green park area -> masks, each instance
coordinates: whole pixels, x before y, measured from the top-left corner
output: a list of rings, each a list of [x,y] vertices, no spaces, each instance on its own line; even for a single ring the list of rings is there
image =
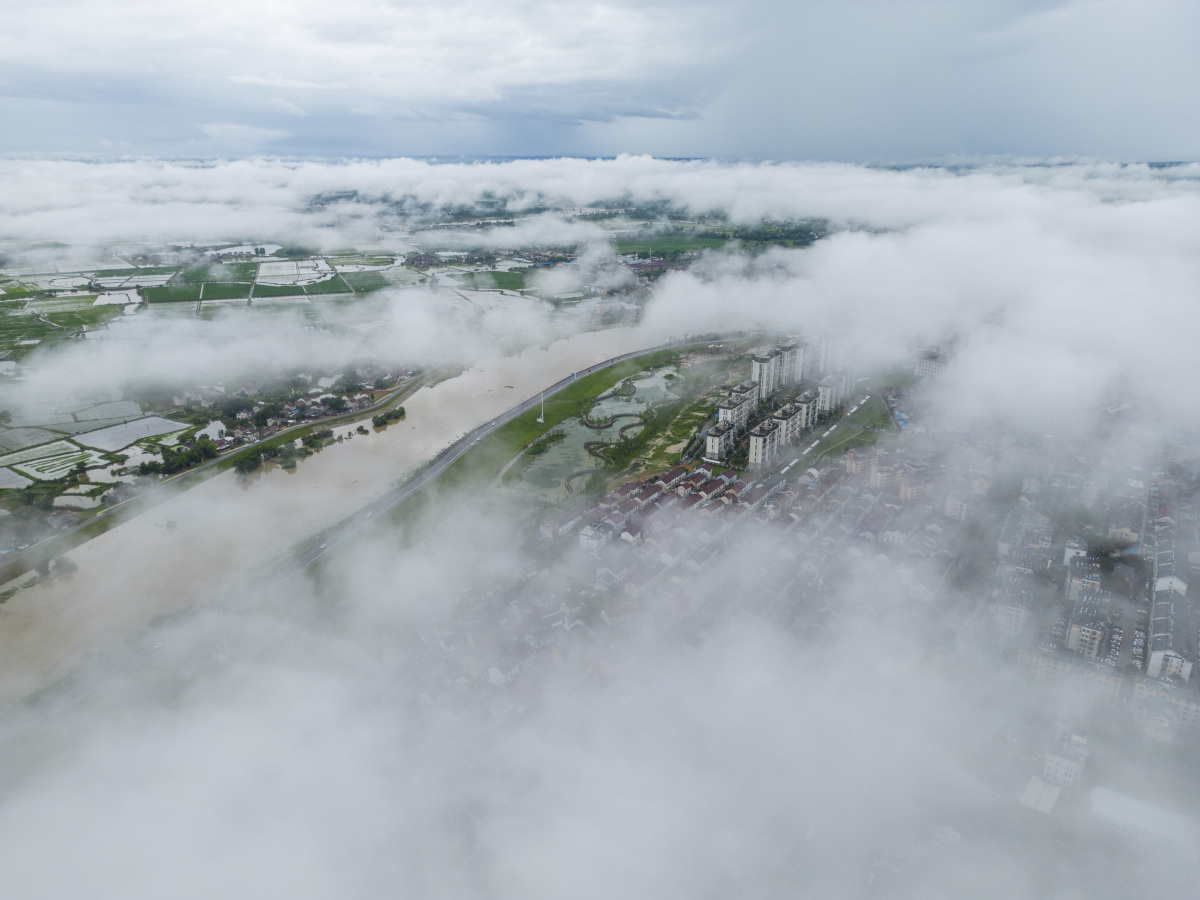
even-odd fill
[[[895,427],[882,397],[877,394],[872,396],[853,413],[847,416],[845,420],[847,424],[870,428],[886,429]]]
[[[545,421],[539,424],[540,406],[526,411],[481,440],[479,444],[449,467],[438,481],[444,487],[482,488],[492,481],[505,465],[526,447],[564,421],[581,415],[594,400],[625,379],[647,370],[671,364],[678,358],[674,351],[659,351],[621,362],[574,382],[545,400]]]
[[[879,436],[877,432],[854,426],[838,423],[828,438],[821,438],[820,443],[811,457],[811,462],[827,457],[836,457],[857,446],[862,446],[875,443]]]

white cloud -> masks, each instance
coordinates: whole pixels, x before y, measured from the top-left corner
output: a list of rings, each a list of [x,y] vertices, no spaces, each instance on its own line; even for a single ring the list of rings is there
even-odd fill
[[[1153,879],[1169,893],[1189,890],[1196,854],[1140,845],[1046,842],[1015,801],[1049,733],[1054,698],[1002,666],[979,624],[947,602],[922,607],[905,590],[920,569],[863,556],[827,566],[783,617],[765,587],[798,577],[794,545],[757,530],[666,599],[638,601],[639,624],[599,639],[582,627],[503,693],[440,654],[430,626],[472,586],[493,591],[548,564],[514,550],[514,523],[486,508],[446,501],[444,517],[423,521],[408,549],[389,531],[324,569],[320,585],[288,584],[284,615],[240,599],[219,549],[236,529],[188,545],[198,592],[220,583],[218,607],[152,630],[146,641],[167,640],[126,682],[104,681],[76,707],[49,717],[9,720],[28,727],[0,744],[0,888],[13,896],[211,896],[215,894],[478,897],[647,896],[746,893],[757,896],[1128,896]],[[604,198],[668,201],[697,211],[724,210],[738,220],[815,216],[857,225],[805,250],[712,254],[687,273],[669,275],[648,307],[643,337],[727,327],[837,332],[866,363],[900,360],[919,342],[958,338],[949,373],[932,392],[930,418],[1037,435],[1049,429],[1076,438],[1091,458],[1125,450],[1088,429],[1097,402],[1118,392],[1147,424],[1190,426],[1198,420],[1195,286],[1200,283],[1200,171],[1100,165],[899,172],[840,165],[727,165],[629,158],[441,166],[406,160],[325,165],[258,160],[211,165],[0,163],[0,229],[21,239],[303,234],[332,242],[356,208],[366,222],[387,221],[399,197],[436,205],[467,203],[488,191],[530,208],[544,197],[580,206]],[[142,324],[144,342],[81,342],[44,364],[26,388],[47,395],[112,378],[209,377],[250,360],[334,362],[345,355],[449,346],[470,355],[489,333],[520,332],[527,323],[501,313],[468,329],[440,318],[437,298],[416,291],[351,336],[317,336],[284,319],[261,331],[238,319]],[[608,258],[595,227],[544,214],[512,230],[521,240],[592,239],[580,265],[603,269]],[[471,633],[471,663],[526,646],[518,612],[496,601],[497,622]],[[214,526],[250,508],[254,524],[295,512],[296,497],[247,487],[211,513]],[[571,599],[593,571],[566,554],[566,575],[544,586],[549,610]],[[310,197],[355,190],[361,199],[312,210]],[[1135,430],[1138,460],[1154,449],[1155,430]],[[1006,476],[1021,472],[1022,459],[989,461]],[[105,658],[82,669],[80,683],[113,665]],[[1137,782],[1174,794],[1145,770]],[[59,582],[36,597],[74,595]],[[723,604],[750,595],[741,611]]]
[[[190,123],[198,120],[287,130],[286,152],[297,155],[609,155],[631,151],[683,157],[904,160],[997,154],[1155,159],[1195,158],[1200,146],[1193,110],[1200,92],[1189,40],[1199,24],[1195,5],[1161,0],[953,2],[750,2],[737,5],[656,0],[652,3],[453,0],[442,4],[345,0],[335,16],[314,0],[243,5],[227,0],[119,4],[62,0],[7,9],[0,41],[0,107],[10,125],[0,137],[0,152],[112,154],[102,141],[129,140],[139,152],[190,158],[229,151],[191,147]],[[308,113],[303,127],[293,127],[297,107]]]

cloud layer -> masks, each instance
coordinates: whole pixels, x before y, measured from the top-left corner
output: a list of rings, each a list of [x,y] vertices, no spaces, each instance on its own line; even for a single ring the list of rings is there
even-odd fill
[[[765,586],[797,577],[794,557],[759,531],[729,541],[711,569],[680,581],[630,628],[601,639],[582,629],[504,692],[438,654],[447,622],[468,596],[487,620],[470,638],[481,660],[520,636],[533,594],[551,611],[578,600],[596,565],[569,552],[553,560],[516,549],[519,526],[493,506],[451,498],[404,541],[386,531],[272,603],[220,591],[221,602],[136,638],[151,661],[58,716],[4,719],[26,727],[0,744],[0,891],[15,896],[211,896],[218,893],[373,896],[389,891],[443,897],[730,895],[777,896],[1130,896],[1154,878],[1166,890],[1189,891],[1195,852],[1135,845],[1089,831],[1043,829],[1015,800],[1052,725],[1058,697],[1007,668],[968,614],[974,594],[922,607],[907,588],[921,570],[865,555],[842,561],[805,589],[797,620],[775,617]],[[425,223],[427,206],[468,205],[487,191],[517,206],[663,201],[697,214],[718,211],[735,220],[828,218],[836,233],[808,249],[714,253],[660,283],[641,322],[646,346],[667,335],[739,328],[838,335],[862,371],[900,361],[929,342],[953,348],[947,376],[927,394],[932,454],[986,455],[999,481],[1060,460],[1033,448],[998,456],[986,435],[1033,440],[1051,431],[1076,453],[1146,462],[1164,429],[1194,429],[1200,204],[1197,167],[1081,166],[894,171],[842,165],[735,165],[631,158],[446,166],[403,160],[326,165],[253,161],[216,165],[4,163],[0,231],[11,238],[81,241],[279,238],[329,243]],[[209,378],[263,350],[280,364],[445,343],[460,351],[517,324],[503,317],[458,330],[439,319],[437,297],[416,292],[407,314],[369,336],[238,333],[233,324],[155,327],[144,344],[92,341],[42,361],[30,388],[52,393],[82,372],[93,382],[169,371]],[[604,266],[612,255],[597,227],[549,215],[526,223],[521,240],[585,239],[588,265]],[[1134,447],[1097,438],[1112,401],[1132,405]],[[198,560],[221,559],[217,537],[190,547]]]
[[[1198,23],[1195,5],[1164,0],[1007,0],[998,3],[780,2],[756,0],[738,6],[673,0],[548,3],[543,0],[457,0],[432,6],[407,0],[346,0],[333,16],[324,4],[299,0],[244,5],[224,0],[162,4],[60,1],[8,9],[0,45],[0,153],[71,154],[95,159],[147,154],[203,159],[260,152],[329,157],[353,155],[586,156],[648,151],[664,156],[893,161],[979,155],[1082,156],[1126,159],[1195,159],[1200,147],[1194,111],[1200,86],[1192,41]]]

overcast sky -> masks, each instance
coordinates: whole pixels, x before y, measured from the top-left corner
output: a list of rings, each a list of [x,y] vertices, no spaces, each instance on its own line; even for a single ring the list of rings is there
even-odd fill
[[[1131,160],[1196,159],[1200,154],[1200,4],[1178,0],[922,0],[753,0],[737,4],[666,0],[577,2],[534,0],[344,0],[335,5],[307,0],[181,0],[168,4],[139,0],[56,0],[30,5],[2,0],[0,7],[0,154],[19,155],[232,157],[249,155],[360,156],[616,155],[623,152],[675,156],[900,162],[986,156],[1081,157]]]

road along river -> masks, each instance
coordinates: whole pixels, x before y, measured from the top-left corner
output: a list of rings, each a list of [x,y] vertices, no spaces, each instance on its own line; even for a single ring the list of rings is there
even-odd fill
[[[237,595],[253,583],[291,576],[320,551],[314,549],[295,564],[280,566],[283,554],[308,537],[342,523],[325,542],[345,541],[365,521],[366,513],[389,508],[413,490],[402,483],[433,459],[435,464],[418,476],[421,485],[469,447],[475,438],[506,419],[513,407],[566,378],[609,359],[641,351],[654,342],[636,328],[622,328],[581,334],[513,356],[486,358],[457,377],[418,392],[404,401],[407,418],[382,432],[344,442],[303,461],[293,474],[277,469],[244,480],[230,470],[213,477],[70,551],[78,571],[18,591],[0,609],[0,711],[61,679],[75,669],[84,654],[113,652],[157,618],[211,599]]]

